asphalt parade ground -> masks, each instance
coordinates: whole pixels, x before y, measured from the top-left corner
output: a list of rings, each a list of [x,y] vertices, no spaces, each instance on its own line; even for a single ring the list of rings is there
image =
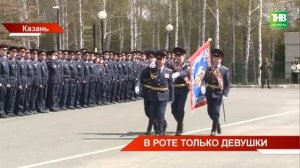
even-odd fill
[[[54,112],[23,117],[19,117],[0,120],[0,168],[11,168],[16,167],[29,168],[33,167],[46,168],[137,168],[183,168],[215,167],[228,168],[283,168],[300,168],[300,155],[265,155],[258,152],[120,152],[121,149],[138,135],[142,134],[146,131],[147,119],[143,110],[143,100],[133,102],[58,112]],[[222,116],[220,120],[223,128],[223,135],[300,135],[299,122],[299,88],[274,88],[270,89],[250,88],[233,88],[225,102],[227,123],[225,124]],[[211,122],[206,111],[206,106],[199,108],[193,115],[189,111],[189,102],[187,101],[184,129],[185,135],[206,135],[210,134]],[[167,131],[169,135],[175,134],[176,124],[170,110],[170,104],[168,104],[166,119],[168,123]]]

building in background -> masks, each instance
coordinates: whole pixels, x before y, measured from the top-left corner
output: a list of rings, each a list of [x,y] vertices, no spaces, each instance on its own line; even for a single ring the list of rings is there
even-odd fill
[[[291,78],[291,74],[290,76],[291,71],[290,68],[291,64],[294,60],[296,57],[300,62],[300,32],[285,32],[284,35],[285,53],[285,78],[287,79]]]

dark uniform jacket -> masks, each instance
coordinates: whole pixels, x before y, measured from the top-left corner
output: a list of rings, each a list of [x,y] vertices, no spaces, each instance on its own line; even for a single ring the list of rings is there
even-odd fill
[[[90,63],[88,61],[86,61],[84,62],[83,63],[84,72],[83,83],[89,83],[91,74],[90,73]]]
[[[48,85],[49,74],[48,69],[47,63],[44,61],[39,61],[41,68],[41,73],[42,85],[44,86]]]
[[[55,60],[50,60],[48,61],[47,62],[47,66],[49,73],[49,79],[48,81],[49,83],[58,84],[61,82],[60,75],[61,75],[61,71],[58,66],[58,62]]]
[[[151,83],[150,73],[150,69],[151,68],[147,67],[143,70],[142,71],[140,77],[141,90],[141,97],[145,99],[149,98],[149,95],[151,90],[151,86],[150,81]]]
[[[179,77],[176,78],[174,82],[174,87],[177,88],[182,88],[182,86],[184,86],[188,87],[190,75],[190,67],[188,63],[184,63],[181,65],[176,65],[170,66],[173,71],[173,73],[178,72],[179,72]]]
[[[82,61],[77,61],[75,62],[77,70],[77,74],[78,78],[77,76],[77,81],[78,83],[82,83],[84,79],[85,75],[85,73],[83,63]]]
[[[150,82],[151,88],[150,95],[150,99],[156,101],[170,101],[170,102],[174,101],[174,90],[172,76],[172,70],[165,67],[165,66],[161,69],[157,68],[149,68],[149,74],[151,79]]]
[[[78,79],[78,74],[77,63],[76,65],[75,61],[71,60],[73,61],[69,61],[70,76],[70,83],[77,83]]]
[[[25,60],[25,64],[27,68],[27,85],[30,86],[33,84],[34,72],[34,68],[32,64],[32,61],[30,60]]]
[[[210,67],[206,70],[205,77],[206,85],[207,83],[206,93],[211,92],[213,98],[219,98],[223,96],[223,95],[227,97],[230,89],[230,85],[229,72],[228,68],[224,67],[225,66],[220,66],[219,71],[223,79],[223,90],[222,90],[218,88],[219,84],[218,80],[215,77],[212,73],[212,71]]]
[[[2,85],[6,85],[8,83],[9,73],[9,66],[8,61],[7,59],[0,56],[0,82]]]
[[[38,86],[42,85],[42,70],[41,63],[37,61],[32,61],[31,63],[33,71],[33,85]]]
[[[25,60],[17,60],[17,64],[18,68],[17,67],[18,77],[18,86],[20,86],[25,87],[27,84],[27,62],[26,64]]]

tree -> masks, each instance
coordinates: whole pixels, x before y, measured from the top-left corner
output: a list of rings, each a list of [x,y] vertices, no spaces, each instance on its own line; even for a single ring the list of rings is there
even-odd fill
[[[179,28],[179,7],[178,0],[175,0],[175,47],[178,47],[178,41],[179,39],[178,40],[179,36],[178,38]]]
[[[207,37],[205,36],[206,30],[206,15],[207,1],[205,0],[203,0],[203,4],[202,15],[202,39],[201,37],[202,41],[202,45],[206,40],[205,38]]]
[[[263,16],[262,18],[263,12],[263,4],[262,0],[259,0],[259,16],[258,31],[258,67],[261,67],[262,63],[262,22]],[[261,85],[261,71],[259,71],[258,80],[258,84]]]
[[[83,48],[84,44],[83,33],[83,27],[84,23],[83,23],[82,8],[82,0],[78,0],[79,6],[79,19],[78,17],[79,21],[79,47],[80,49]]]

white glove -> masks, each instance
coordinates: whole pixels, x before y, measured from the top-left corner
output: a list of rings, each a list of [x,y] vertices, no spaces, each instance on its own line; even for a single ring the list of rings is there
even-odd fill
[[[179,77],[180,73],[178,72],[176,72],[172,74],[172,78],[175,79],[178,77]]]
[[[150,68],[156,68],[156,63],[155,62],[151,62],[149,65]]]
[[[223,95],[222,97],[222,101],[224,101],[228,98],[227,97]]]

